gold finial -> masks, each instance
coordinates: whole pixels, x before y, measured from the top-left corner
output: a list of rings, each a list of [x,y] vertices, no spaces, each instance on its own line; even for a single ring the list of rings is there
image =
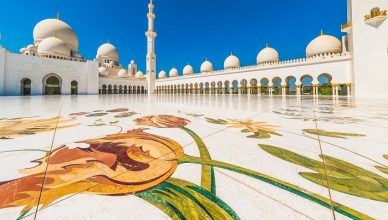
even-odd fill
[[[60,20],[60,11],[58,11],[56,17],[57,20]]]
[[[108,43],[110,43],[110,39],[108,37],[107,42]]]
[[[321,31],[320,36],[323,36],[324,34],[324,32],[322,28]]]
[[[230,55],[232,56],[233,54],[232,50]]]
[[[268,42],[267,44],[266,42],[266,48],[270,47],[269,46]]]

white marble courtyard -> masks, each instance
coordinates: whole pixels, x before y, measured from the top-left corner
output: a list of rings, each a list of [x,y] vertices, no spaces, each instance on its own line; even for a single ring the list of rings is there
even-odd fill
[[[195,95],[161,94],[156,96],[132,95],[26,97],[0,97],[0,208],[0,219],[211,219],[388,219],[388,99],[361,99],[301,96],[303,97],[273,97],[249,95]]]

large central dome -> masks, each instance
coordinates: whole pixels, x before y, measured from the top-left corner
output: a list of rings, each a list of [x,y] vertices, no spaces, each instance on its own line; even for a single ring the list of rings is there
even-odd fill
[[[69,25],[62,21],[58,19],[47,19],[40,21],[34,28],[33,33],[34,41],[39,43],[40,42],[45,39],[51,37],[55,37],[65,42],[72,50],[77,51],[78,51],[78,39],[75,33]]]

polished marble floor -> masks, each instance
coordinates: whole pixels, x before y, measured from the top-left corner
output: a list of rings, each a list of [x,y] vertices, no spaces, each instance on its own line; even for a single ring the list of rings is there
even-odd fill
[[[140,95],[100,96],[24,97],[0,97],[0,214],[0,219],[342,219],[388,219],[388,99],[313,98],[309,96],[298,97],[264,97],[240,95],[157,95],[151,97]]]

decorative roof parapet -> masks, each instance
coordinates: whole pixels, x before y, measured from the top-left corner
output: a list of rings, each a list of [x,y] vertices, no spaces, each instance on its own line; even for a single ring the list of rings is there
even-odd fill
[[[236,72],[240,70],[258,70],[265,69],[282,67],[291,65],[293,66],[327,62],[333,61],[334,62],[339,60],[350,59],[351,55],[350,51],[345,53],[332,53],[319,55],[307,58],[302,58],[287,60],[276,62],[257,65],[245,66],[242,67],[229,70],[216,70],[212,72],[206,74],[206,76],[212,75],[215,74],[221,74],[225,73]],[[172,78],[172,79],[177,80],[183,78],[189,78],[201,76],[204,76],[204,74],[198,73],[198,74],[182,76]],[[170,77],[162,79],[158,79],[158,81],[167,81],[171,78]]]

